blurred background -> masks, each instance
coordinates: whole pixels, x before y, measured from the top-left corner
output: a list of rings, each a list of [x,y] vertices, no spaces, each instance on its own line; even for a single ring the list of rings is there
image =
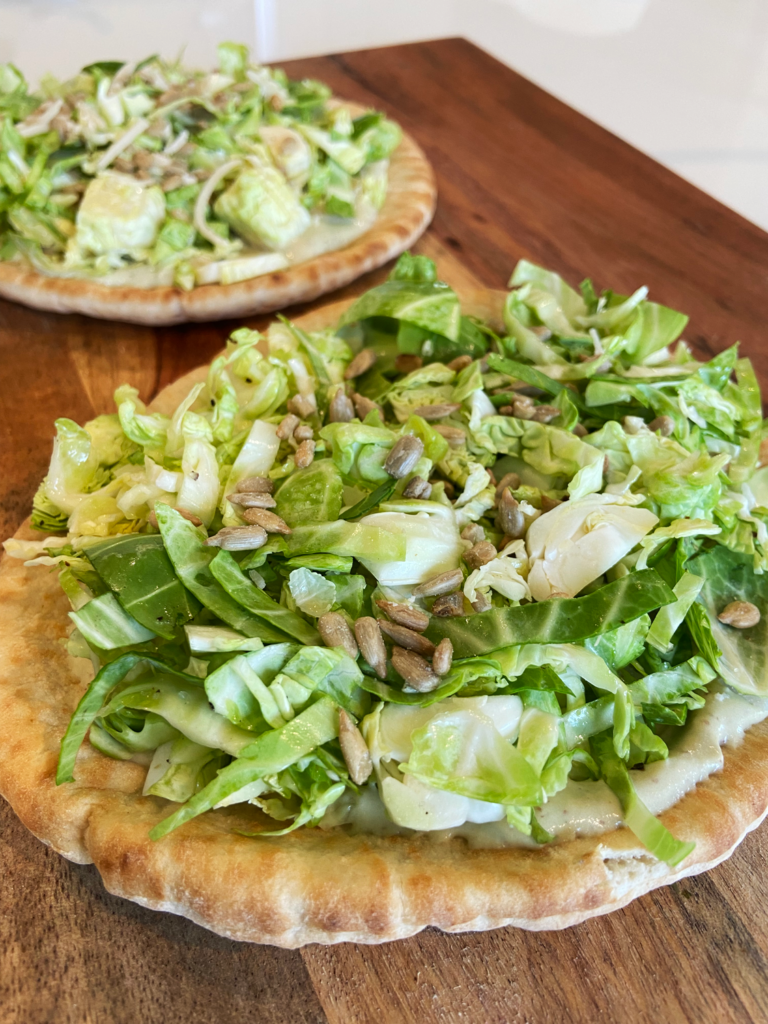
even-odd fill
[[[216,42],[226,39],[249,42],[258,61],[267,62],[447,36],[464,36],[602,125],[665,164],[746,217],[768,229],[768,3],[763,0],[387,0],[381,4],[366,0],[0,0],[0,61],[13,61],[33,82],[46,72],[66,77],[83,65],[98,59],[134,59],[155,52],[174,57],[184,41],[186,61],[203,66],[214,63]]]

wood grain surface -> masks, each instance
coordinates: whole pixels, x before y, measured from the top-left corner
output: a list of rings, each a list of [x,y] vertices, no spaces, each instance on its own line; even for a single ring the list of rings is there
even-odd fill
[[[93,868],[71,865],[33,839],[4,804],[0,809],[0,1024],[434,1024],[641,1024],[763,1024],[768,1018],[768,931],[766,865],[768,826],[750,835],[731,860],[711,873],[648,895],[618,913],[557,933],[528,933],[509,929],[483,934],[446,935],[433,931],[387,946],[306,947],[301,953],[239,944],[217,937],[186,921],[148,911],[108,895]],[[504,287],[516,260],[523,256],[553,267],[576,283],[589,273],[597,284],[626,292],[647,283],[653,298],[691,314],[687,337],[702,355],[738,340],[755,362],[764,387],[768,384],[768,349],[764,341],[768,272],[768,235],[462,40],[446,40],[295,62],[286,68],[293,77],[318,76],[344,96],[384,109],[416,137],[434,163],[440,192],[437,217],[417,249],[436,257],[443,275],[454,284]],[[27,514],[34,491],[47,466],[55,416],[83,420],[110,409],[113,389],[126,380],[138,385],[143,399],[219,350],[232,323],[156,329],[38,313],[0,302],[0,528],[6,537]],[[351,296],[381,279],[381,272],[347,289]]]

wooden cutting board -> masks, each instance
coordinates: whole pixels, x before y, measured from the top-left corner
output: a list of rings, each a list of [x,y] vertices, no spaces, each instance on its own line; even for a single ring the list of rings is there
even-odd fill
[[[650,894],[617,913],[559,933],[529,933],[508,929],[482,934],[445,935],[433,930],[389,946],[308,947],[299,952],[238,944],[215,936],[187,921],[140,908],[107,894],[93,868],[71,865],[38,843],[3,804],[0,810],[0,1024],[513,1024],[641,1024],[724,1024],[768,1021],[767,827],[756,830],[727,863],[710,873]],[[340,94],[385,110],[420,141],[437,171],[440,199],[434,224],[417,249],[436,258],[443,277],[455,285],[504,287],[517,260],[523,256],[556,269],[576,283],[589,274],[598,286],[626,292],[647,283],[654,299],[692,315],[686,337],[703,356],[739,340],[768,386],[768,349],[764,341],[768,288],[768,235],[462,40],[446,40],[294,62],[286,67],[291,76],[323,78]],[[48,465],[54,417],[67,415],[81,422],[110,408],[113,389],[126,380],[138,385],[144,399],[220,349],[232,323],[156,329],[34,312],[0,302],[0,528],[7,537],[28,513],[32,496]],[[383,278],[385,270],[355,283],[346,294],[356,294]]]

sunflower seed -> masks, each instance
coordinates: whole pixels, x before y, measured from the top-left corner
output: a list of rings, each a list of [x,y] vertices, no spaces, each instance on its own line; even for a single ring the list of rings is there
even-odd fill
[[[273,496],[265,492],[236,492],[227,496],[227,498],[232,504],[236,504],[246,508],[254,507],[268,509],[276,506],[276,501]]]
[[[424,449],[423,443],[419,438],[412,435],[404,435],[398,440],[390,451],[384,465],[384,469],[388,474],[396,479],[401,479],[409,474],[422,456]]]
[[[418,692],[429,692],[437,688],[439,684],[439,677],[422,657],[413,651],[403,649],[399,647],[393,647],[392,665],[410,687]]]
[[[463,596],[461,592],[443,595],[437,598],[432,607],[432,613],[440,617],[455,617],[464,615]]]
[[[493,544],[486,540],[482,540],[464,553],[464,560],[470,569],[477,569],[493,560],[497,554],[497,550]]]
[[[264,529],[267,533],[275,533],[285,535],[289,535],[293,532],[286,522],[279,516],[265,509],[252,507],[246,509],[243,513],[243,517],[248,523],[257,525]]]
[[[661,436],[668,437],[673,434],[675,425],[674,421],[670,416],[662,415],[649,422],[648,426],[649,430],[660,433]]]
[[[328,413],[328,420],[330,423],[343,422],[350,422],[355,416],[355,411],[352,402],[345,392],[343,387],[338,387],[333,396],[330,403]]]
[[[317,412],[317,405],[314,393],[306,395],[298,394],[288,400],[287,405],[288,411],[297,415],[303,419],[305,419]]]
[[[307,468],[313,461],[315,449],[315,441],[309,439],[301,442],[296,451],[294,457],[294,461],[297,468]]]
[[[417,355],[407,354],[399,354],[395,360],[395,369],[400,373],[408,374],[422,367],[423,361],[421,357]]]
[[[526,522],[524,514],[520,509],[519,504],[508,489],[502,493],[499,503],[496,519],[496,525],[502,533],[514,539],[521,539],[526,533]]]
[[[758,608],[752,603],[743,601],[736,601],[727,605],[718,616],[719,621],[727,625],[740,629],[744,629],[752,627],[758,624],[761,618],[761,614]]]
[[[176,511],[186,520],[190,522],[195,526],[199,526],[202,525],[202,520],[197,516],[183,508],[176,508]],[[147,520],[155,529],[159,529],[157,518],[153,509],[147,517]]]
[[[492,607],[492,603],[488,595],[480,591],[476,591],[477,596],[475,600],[471,602],[473,610],[477,613],[481,613],[487,611]]]
[[[448,637],[442,639],[436,648],[432,660],[432,667],[436,674],[441,677],[447,674],[450,670],[452,664],[453,654],[453,645]]]
[[[560,415],[560,411],[557,407],[550,405],[540,405],[535,408],[532,419],[536,422],[547,424]]]
[[[283,419],[278,426],[276,433],[277,437],[282,440],[286,440],[292,436],[296,427],[299,425],[300,421],[299,417],[292,413],[288,413]]]
[[[423,611],[410,605],[383,600],[377,600],[377,604],[388,616],[394,622],[417,632],[423,632],[429,624],[429,615]]]
[[[298,443],[306,440],[312,440],[314,436],[314,431],[309,425],[301,424],[293,431],[293,437]]]
[[[511,472],[504,475],[498,483],[496,487],[496,503],[500,500],[502,494],[508,487],[512,490],[517,490],[520,486],[521,481],[519,475],[513,472]]]
[[[373,770],[373,765],[367,745],[359,729],[345,710],[340,707],[339,712],[339,741],[343,757],[349,771],[350,777],[355,784],[362,785],[368,780]]]
[[[520,396],[514,399],[512,406],[512,415],[517,418],[528,420],[533,419],[535,411],[535,406],[532,400],[526,396]]]
[[[462,529],[461,536],[462,539],[468,541],[473,545],[477,544],[485,539],[485,533],[482,527],[476,523],[470,523]]]
[[[421,634],[396,623],[381,619],[378,623],[381,631],[398,645],[403,648],[428,657],[432,655],[435,649],[434,644]]]
[[[197,183],[195,178],[187,174],[174,174],[169,177],[165,178],[162,184],[162,188],[164,192],[172,191],[184,186]]]
[[[466,444],[466,436],[463,430],[457,427],[453,427],[440,424],[436,424],[434,429],[445,438],[451,448],[460,448]]]
[[[382,680],[386,675],[386,650],[380,629],[376,619],[369,617],[363,617],[356,620],[354,624],[354,633],[360,652],[365,660]]]
[[[356,659],[358,655],[358,646],[353,633],[344,616],[336,612],[328,612],[320,617],[317,621],[318,630],[325,645],[330,648],[341,646],[352,659]]]
[[[252,525],[243,527],[226,527],[206,540],[206,545],[230,551],[253,550],[262,547],[268,539],[266,531],[260,525]]]
[[[463,578],[461,570],[457,568],[437,575],[418,585],[413,590],[413,595],[417,597],[433,596],[447,594],[455,590],[461,585]]]
[[[375,410],[382,414],[382,409],[377,403],[366,397],[357,393],[353,393],[351,397],[356,411],[357,417],[362,420],[371,412]]]
[[[374,366],[377,360],[376,352],[369,348],[364,348],[356,355],[348,365],[344,373],[344,379],[350,380],[362,375]]]
[[[472,363],[472,357],[468,355],[462,355],[453,359],[447,364],[447,368],[452,370],[458,373]]]
[[[274,488],[274,482],[269,478],[258,476],[253,477],[249,477],[240,481],[235,488],[236,492],[260,492],[272,494]]]
[[[542,494],[541,499],[541,509],[542,513],[546,513],[560,506],[563,502],[557,499],[549,498],[546,494]]]
[[[578,423],[573,427],[573,433],[578,437],[585,437],[589,433],[587,429],[582,424]]]
[[[432,485],[421,477],[417,475],[410,479],[403,492],[403,497],[406,498],[428,500],[431,494],[432,489]]]
[[[627,434],[635,435],[642,432],[646,426],[645,422],[641,417],[629,415],[623,418],[622,423],[624,430]]]
[[[428,421],[438,420],[450,415],[454,412],[458,411],[461,407],[461,403],[439,403],[439,404],[419,406],[413,410],[413,414],[419,416]]]

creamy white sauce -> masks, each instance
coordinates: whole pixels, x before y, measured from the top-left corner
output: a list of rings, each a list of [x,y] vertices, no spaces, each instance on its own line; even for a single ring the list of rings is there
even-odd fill
[[[768,717],[768,699],[743,696],[723,686],[710,688],[704,708],[690,713],[688,722],[671,744],[669,758],[645,766],[644,771],[633,771],[632,776],[638,795],[653,814],[657,815],[674,805],[688,792],[723,766],[722,746],[737,746],[748,729]],[[572,781],[536,813],[540,824],[558,840],[597,835],[613,830],[622,824],[620,804],[612,792],[603,781]],[[408,834],[390,821],[374,786],[368,786],[360,798],[339,801],[323,821],[324,828],[344,823],[354,832],[383,835]],[[435,842],[458,836],[465,838],[472,849],[508,846],[536,847],[535,842],[501,821],[480,824],[467,823],[455,828],[426,833]]]
[[[311,225],[285,251],[285,255],[293,266],[328,252],[342,249],[361,236],[372,227],[379,213],[370,203],[358,203],[357,216],[352,220],[314,214]]]

